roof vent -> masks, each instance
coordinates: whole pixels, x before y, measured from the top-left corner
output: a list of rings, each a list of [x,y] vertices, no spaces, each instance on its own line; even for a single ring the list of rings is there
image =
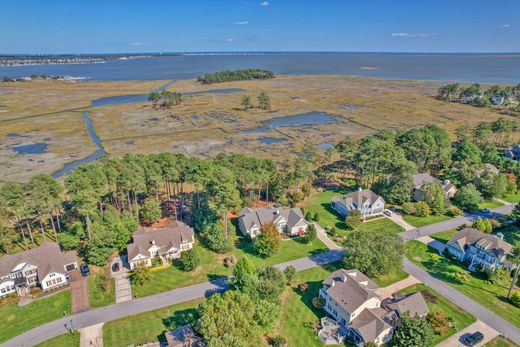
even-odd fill
[[[342,276],[342,280],[343,282],[347,282],[347,277],[344,273]]]
[[[155,245],[156,244],[155,240],[151,240],[150,244],[151,242],[151,245]]]
[[[499,232],[500,233],[496,233],[496,237],[497,237],[502,240],[504,239],[504,234]]]
[[[280,214],[280,210],[278,208],[275,212],[276,215],[279,215]]]
[[[332,280],[331,287],[334,287],[335,285],[335,280]]]
[[[358,187],[358,191],[362,191],[363,190],[362,187]]]

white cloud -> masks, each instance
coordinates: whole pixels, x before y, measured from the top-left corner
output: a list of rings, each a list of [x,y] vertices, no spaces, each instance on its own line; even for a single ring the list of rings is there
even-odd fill
[[[271,4],[267,1],[262,1],[260,4],[260,6],[265,7],[267,7]]]
[[[247,25],[250,23],[247,21],[237,21],[232,24],[234,25]]]
[[[135,46],[141,46],[145,44],[143,42],[135,41],[137,42],[133,42],[132,45]]]
[[[505,28],[509,28],[512,26],[509,24],[503,24],[501,25],[500,26],[500,27]]]
[[[227,37],[226,42],[232,42],[235,40],[232,38],[228,38]]]
[[[438,35],[438,33],[418,33],[400,32],[394,32],[390,35],[393,37],[400,38],[411,38],[420,37],[424,38],[425,37],[429,37]]]

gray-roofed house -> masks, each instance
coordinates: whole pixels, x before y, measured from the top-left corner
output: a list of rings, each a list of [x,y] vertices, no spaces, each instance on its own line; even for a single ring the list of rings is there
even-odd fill
[[[456,187],[448,180],[442,181],[426,173],[419,173],[414,175],[413,174],[414,188],[412,194],[415,201],[423,201],[425,197],[424,185],[431,183],[436,183],[441,185],[444,196],[448,199],[453,197],[457,191]]]
[[[77,255],[75,251],[62,252],[58,243],[52,242],[46,242],[35,248],[18,253],[0,257],[0,297],[16,293],[16,295],[23,296],[29,294],[29,288],[36,286],[40,286],[43,290],[50,290],[67,284],[69,280],[68,272],[78,268]]]
[[[342,269],[334,272],[326,278],[318,295],[325,299],[325,311],[337,321],[343,334],[348,337],[358,346],[362,346],[370,342],[380,345],[389,342],[393,335],[393,329],[399,325],[400,316],[406,312],[413,316],[418,315],[422,317],[428,312],[426,304],[420,293],[410,295],[399,300],[389,299],[384,306],[382,298],[377,293],[379,286],[357,269],[348,270]]]
[[[505,150],[503,155],[507,158],[520,162],[520,144],[515,144],[517,145],[511,146],[509,147]]]
[[[164,265],[174,258],[179,258],[182,251],[186,251],[192,249],[194,245],[194,233],[193,229],[182,222],[178,221],[173,221],[166,227],[161,228],[147,227],[140,227],[132,236],[133,242],[127,246],[128,261],[132,270],[138,265],[152,266],[152,259],[156,258],[160,258]]]
[[[376,194],[369,189],[360,189],[359,190],[345,195],[341,198],[334,196],[331,201],[331,207],[341,215],[344,217],[348,216],[350,210],[356,209],[360,211],[362,219],[373,216],[381,215],[384,210],[385,201],[382,197]]]
[[[492,235],[483,233],[473,228],[467,228],[456,233],[447,243],[446,248],[451,255],[456,257],[460,261],[470,261],[469,270],[474,272],[479,264],[484,269],[490,268],[493,269],[504,267],[511,267],[506,261],[507,255],[512,252],[512,245],[503,240],[503,234]]]
[[[284,232],[292,236],[303,235],[306,231],[309,225],[307,221],[306,221],[300,208],[280,209],[282,208],[269,207],[252,209],[247,207],[240,212],[239,223],[239,228],[244,235],[248,235],[253,239],[261,233],[261,226],[274,223],[280,233]]]
[[[185,325],[165,333],[166,342],[168,347],[205,347],[206,344],[203,338],[194,331],[190,325]]]

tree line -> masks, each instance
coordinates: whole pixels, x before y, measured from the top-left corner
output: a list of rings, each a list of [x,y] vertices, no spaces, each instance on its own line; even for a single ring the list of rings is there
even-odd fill
[[[274,73],[270,70],[251,68],[246,69],[241,69],[232,71],[228,70],[212,73],[205,74],[197,77],[197,81],[206,84],[218,83],[236,81],[274,78]]]
[[[182,94],[177,92],[171,92],[164,89],[160,92],[153,92],[149,94],[148,101],[151,102],[154,108],[171,108],[180,105],[182,102]]]

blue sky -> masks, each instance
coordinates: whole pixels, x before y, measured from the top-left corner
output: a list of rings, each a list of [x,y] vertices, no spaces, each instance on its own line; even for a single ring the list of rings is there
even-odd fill
[[[3,0],[1,5],[0,36],[0,53],[66,53],[244,51],[365,51],[388,52],[520,52],[520,0],[242,0],[25,0],[21,1]]]

